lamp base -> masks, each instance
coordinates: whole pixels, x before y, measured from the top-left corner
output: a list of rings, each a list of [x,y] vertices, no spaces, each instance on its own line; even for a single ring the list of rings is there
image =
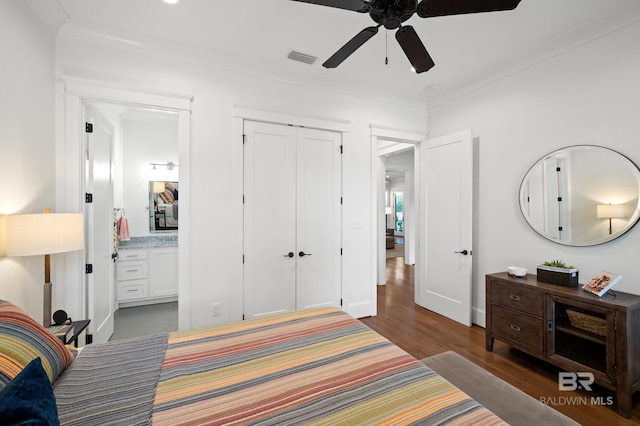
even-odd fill
[[[43,311],[43,326],[47,328],[51,326],[52,311],[52,283],[47,281],[44,285]]]

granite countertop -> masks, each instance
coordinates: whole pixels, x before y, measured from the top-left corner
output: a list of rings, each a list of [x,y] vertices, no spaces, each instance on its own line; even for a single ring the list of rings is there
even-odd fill
[[[118,247],[119,250],[136,249],[151,248],[174,247],[178,246],[178,234],[170,234],[168,235],[136,237],[131,237],[130,241],[120,241]]]

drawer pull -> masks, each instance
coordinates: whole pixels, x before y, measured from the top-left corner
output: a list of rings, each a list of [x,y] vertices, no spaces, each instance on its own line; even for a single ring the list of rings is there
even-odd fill
[[[516,301],[520,301],[520,296],[515,295],[511,294],[510,297],[511,300]]]
[[[512,324],[511,323],[510,327],[512,330],[520,332],[518,331],[520,331],[520,327]]]
[[[137,292],[139,290],[134,289],[130,289],[126,291],[129,293]]]
[[[129,273],[133,272],[137,272],[140,270],[136,269],[130,269],[126,271]]]
[[[135,258],[139,256],[137,255],[127,255],[124,257],[129,258]]]

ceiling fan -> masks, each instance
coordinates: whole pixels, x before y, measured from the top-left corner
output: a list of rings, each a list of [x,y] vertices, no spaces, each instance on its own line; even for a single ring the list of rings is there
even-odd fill
[[[322,64],[326,68],[335,68],[378,32],[378,27],[383,26],[388,30],[397,29],[395,36],[399,44],[411,63],[416,73],[422,73],[432,68],[435,64],[412,26],[405,26],[401,24],[417,13],[420,18],[509,10],[515,9],[522,0],[375,0],[292,0],[364,13],[368,13],[377,25],[365,28],[343,46],[327,60]]]

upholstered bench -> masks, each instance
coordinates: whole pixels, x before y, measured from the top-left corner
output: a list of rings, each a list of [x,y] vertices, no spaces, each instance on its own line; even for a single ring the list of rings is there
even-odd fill
[[[571,419],[530,396],[468,360],[454,352],[449,351],[422,360],[422,362],[448,381],[466,393],[506,422],[513,426],[570,425],[580,425]]]

